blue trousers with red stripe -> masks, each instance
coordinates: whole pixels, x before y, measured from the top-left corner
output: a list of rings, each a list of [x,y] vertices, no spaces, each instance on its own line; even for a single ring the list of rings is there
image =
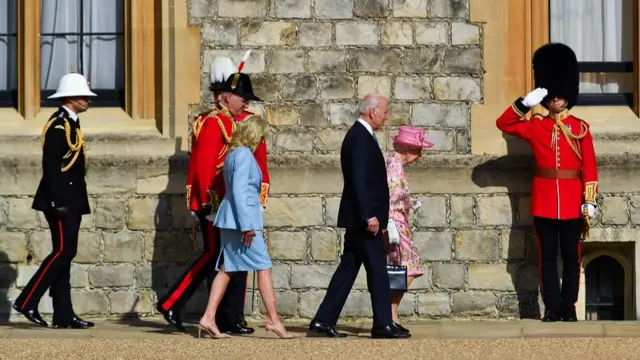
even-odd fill
[[[78,236],[82,217],[80,213],[71,211],[65,217],[60,217],[53,214],[44,213],[51,232],[52,252],[44,260],[35,274],[15,301],[15,305],[22,310],[37,309],[39,303],[46,290],[50,288],[50,294],[52,298],[54,311],[53,318],[54,322],[65,322],[75,315],[72,306],[70,290],[70,271],[71,263],[77,252]]]
[[[203,236],[204,250],[202,254],[193,261],[181,275],[176,282],[164,296],[159,300],[158,305],[165,310],[171,310],[179,312],[186,304],[203,281],[207,279],[209,290],[216,274],[215,265],[221,249],[219,229],[215,228],[211,222],[204,217],[208,214],[199,211],[198,218]],[[229,285],[223,297],[217,315],[216,323],[220,327],[244,322],[244,308],[247,276],[247,272],[237,272],[232,275]]]

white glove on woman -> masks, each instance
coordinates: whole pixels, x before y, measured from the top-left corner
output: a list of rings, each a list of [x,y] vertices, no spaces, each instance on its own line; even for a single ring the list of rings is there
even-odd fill
[[[389,237],[389,243],[392,244],[400,244],[400,239],[395,222],[391,219],[389,219],[387,228],[387,232]]]
[[[543,88],[536,88],[536,89],[527,94],[523,100],[522,101],[523,105],[530,108],[540,104],[545,97],[546,97],[548,93],[547,89]]]
[[[586,203],[582,205],[581,212],[584,213],[586,207],[587,209],[587,211],[590,218],[594,218],[596,216],[597,212],[597,210],[595,206],[591,204],[587,203]]]

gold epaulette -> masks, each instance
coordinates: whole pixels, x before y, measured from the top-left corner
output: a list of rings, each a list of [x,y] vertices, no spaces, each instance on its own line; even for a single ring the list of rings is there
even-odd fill
[[[62,125],[58,124],[53,129],[64,130],[67,143],[70,150],[63,156],[63,159],[67,159],[72,156],[73,156],[68,165],[61,169],[62,173],[68,171],[74,164],[76,162],[81,150],[85,153],[85,145],[82,132],[79,127],[76,131],[76,140],[74,144],[71,140],[71,128],[68,120],[61,112],[51,117],[44,127],[41,136],[41,145],[44,151],[46,136],[49,129],[56,121],[60,119],[63,121]]]
[[[220,112],[216,109],[212,109],[202,113],[197,116],[193,122],[192,128],[193,134],[195,137],[197,139],[204,123],[209,117],[214,117]]]
[[[544,115],[539,113],[535,113],[531,118],[532,119],[537,119],[541,120],[545,118],[545,116]]]

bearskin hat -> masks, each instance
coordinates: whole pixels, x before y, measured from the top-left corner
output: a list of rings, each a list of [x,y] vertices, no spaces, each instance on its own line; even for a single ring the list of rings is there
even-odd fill
[[[534,74],[535,88],[544,88],[548,90],[548,94],[543,101],[541,105],[548,109],[546,102],[556,96],[564,98],[567,102],[567,108],[570,109],[576,104],[579,91],[579,74],[577,57],[571,48],[561,43],[549,43],[536,50],[533,56],[532,62]]]

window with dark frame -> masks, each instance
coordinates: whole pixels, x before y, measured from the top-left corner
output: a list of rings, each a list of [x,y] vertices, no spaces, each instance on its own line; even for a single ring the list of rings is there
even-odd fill
[[[576,52],[581,81],[577,105],[590,106],[633,106],[634,101],[633,90],[633,73],[634,69],[633,56],[633,0],[578,1],[572,0],[549,0],[549,26],[550,42],[560,42],[569,46]]]
[[[41,107],[56,107],[60,104],[58,99],[50,99],[46,98],[56,92],[57,85],[61,76],[69,72],[72,65],[77,73],[83,74],[90,84],[91,91],[98,95],[91,99],[91,107],[123,107],[125,102],[124,83],[124,1],[120,0],[101,1],[91,0],[67,0],[62,3],[77,3],[77,18],[67,20],[77,22],[77,31],[54,31],[41,33],[41,48],[48,46],[53,50],[59,43],[54,44],[54,39],[67,39],[67,44],[77,49],[76,60],[65,69],[54,69],[58,72],[62,72],[55,81],[55,85],[51,84],[47,89],[44,85],[44,79],[41,75]],[[87,13],[88,6],[112,5],[116,2],[116,14],[111,14],[114,22],[113,27],[116,31],[95,31],[87,30]],[[102,58],[111,57],[115,67],[102,69],[99,64],[93,64],[95,54],[91,54],[93,46],[100,46],[94,43],[96,39],[101,40],[113,40],[116,44],[116,52],[102,51],[98,56]],[[112,72],[115,79],[115,86],[107,88],[92,80],[92,71],[104,74],[105,71]],[[41,1],[43,16],[46,10],[45,6],[51,6],[48,0]],[[41,60],[41,66],[45,66],[45,61]],[[101,20],[104,20],[104,16],[100,16]]]
[[[0,72],[5,73],[0,75],[0,108],[12,108],[17,107],[17,98],[18,96],[17,87],[17,21],[18,13],[16,0],[7,0],[5,9],[0,9],[0,18],[0,54],[3,58],[0,59]]]

